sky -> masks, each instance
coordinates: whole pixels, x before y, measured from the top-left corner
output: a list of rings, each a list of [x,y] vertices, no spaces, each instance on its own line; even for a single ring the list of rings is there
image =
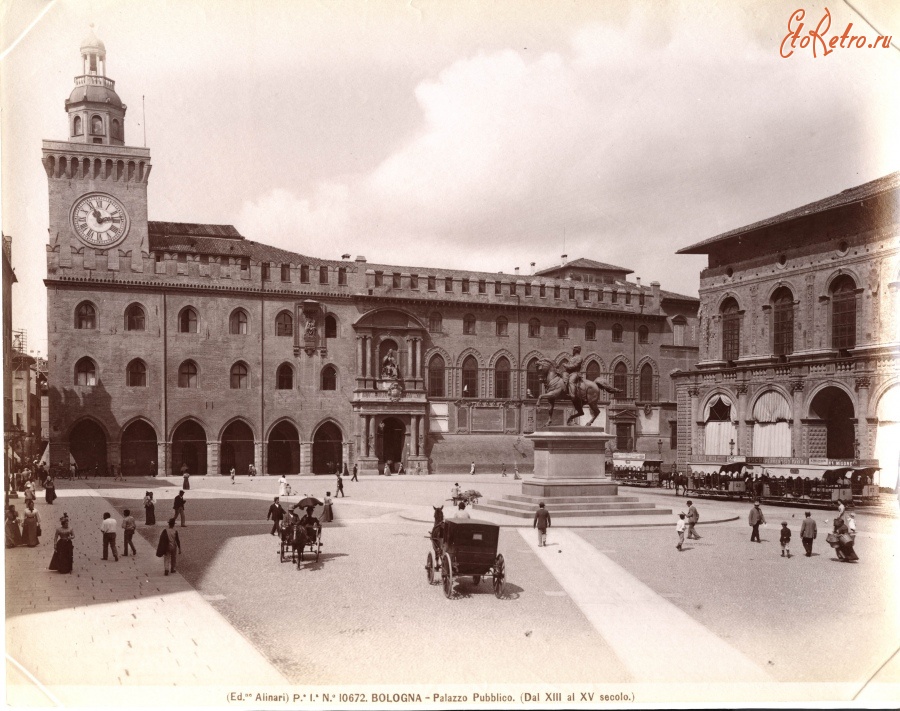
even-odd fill
[[[107,48],[107,73],[126,105],[126,144],[149,146],[153,165],[149,186],[150,220],[234,224],[246,238],[332,260],[347,252],[381,263],[524,273],[558,264],[563,253],[630,267],[645,284],[658,279],[667,290],[696,295],[705,256],[675,256],[678,248],[900,170],[900,50],[838,47],[826,56],[798,44],[789,58],[781,50],[793,11],[805,11],[803,36],[829,12],[829,39],[853,23],[850,35],[878,36],[860,14],[900,45],[900,4],[882,0],[788,3],[765,0],[714,2],[459,1],[455,2],[183,0],[0,0],[0,191],[0,227],[13,238],[13,327],[28,329],[29,348],[46,354],[47,180],[41,164],[41,139],[66,139],[65,101],[80,69],[79,47],[91,26]]]

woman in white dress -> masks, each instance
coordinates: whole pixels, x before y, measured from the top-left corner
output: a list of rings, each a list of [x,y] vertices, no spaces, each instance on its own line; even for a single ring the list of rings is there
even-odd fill
[[[288,482],[285,476],[282,474],[278,481],[279,487],[279,496],[288,496],[287,488]]]

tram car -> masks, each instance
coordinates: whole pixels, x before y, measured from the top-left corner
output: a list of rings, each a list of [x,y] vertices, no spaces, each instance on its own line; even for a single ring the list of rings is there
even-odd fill
[[[614,460],[613,467],[613,480],[620,484],[627,486],[658,487],[662,486],[661,472],[662,468],[662,460]]]

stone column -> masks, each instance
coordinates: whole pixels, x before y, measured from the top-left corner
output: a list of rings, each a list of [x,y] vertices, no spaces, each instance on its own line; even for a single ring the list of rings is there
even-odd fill
[[[423,351],[422,344],[422,340],[417,338],[416,341],[416,377],[421,381],[423,378],[423,372],[424,374],[422,359]]]
[[[374,442],[373,419],[371,415],[365,415],[365,452],[367,457],[373,456],[372,447]]]
[[[869,395],[869,389],[871,382],[870,377],[866,376],[856,378],[855,385],[858,396],[858,402],[856,415],[857,425],[856,429],[857,431],[856,438],[858,442],[858,450],[857,457],[860,459],[868,459],[870,456],[868,445],[869,444],[867,414]]]
[[[690,399],[690,449],[689,458],[696,455],[701,454],[698,449],[697,423],[698,417],[698,408],[699,388],[695,387],[689,387],[688,392]]]
[[[312,473],[312,442],[300,442],[300,475],[308,475]]]
[[[169,444],[165,442],[158,442],[157,447],[157,476],[167,476],[169,469]],[[68,462],[68,457],[63,460]]]
[[[219,453],[220,445],[218,441],[207,441],[207,475],[218,476],[221,474],[219,464]]]
[[[793,417],[791,438],[792,450],[792,456],[797,457],[808,456],[808,453],[803,452],[802,433],[802,421],[803,393],[805,382],[800,379],[790,381],[790,386],[793,397],[792,413]]]
[[[734,451],[735,455],[745,454],[747,447],[747,432],[746,421],[747,415],[746,411],[747,405],[747,397],[748,387],[746,383],[739,383],[737,386],[738,400],[738,428],[736,445]]]
[[[254,465],[257,471],[258,475],[265,475],[264,466],[264,451],[265,441],[256,441],[254,449]]]
[[[114,442],[110,441],[107,444],[107,470],[111,465],[120,466],[121,464],[121,444],[119,440]]]
[[[411,418],[410,447],[410,454],[417,457],[419,454],[418,444],[419,422],[420,416],[416,415],[412,415]]]
[[[364,351],[364,338],[357,335],[357,387],[364,387],[365,368]]]

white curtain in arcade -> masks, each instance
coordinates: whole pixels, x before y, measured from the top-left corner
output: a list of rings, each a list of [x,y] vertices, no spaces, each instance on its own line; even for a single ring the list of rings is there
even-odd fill
[[[728,395],[716,395],[705,405],[704,412],[705,431],[704,435],[705,445],[704,450],[706,455],[728,455],[732,453],[732,442],[737,443],[736,421],[737,417],[736,409]]]
[[[898,470],[900,470],[900,386],[895,386],[886,391],[879,401],[876,413],[878,420],[875,448],[875,458],[878,459],[881,471],[877,473],[875,480],[880,486],[896,488],[898,483]]]
[[[755,422],[753,430],[752,456],[761,457],[791,457],[792,453],[790,420],[792,419],[791,407],[783,395],[776,391],[768,391],[759,397],[753,408],[753,418]]]

